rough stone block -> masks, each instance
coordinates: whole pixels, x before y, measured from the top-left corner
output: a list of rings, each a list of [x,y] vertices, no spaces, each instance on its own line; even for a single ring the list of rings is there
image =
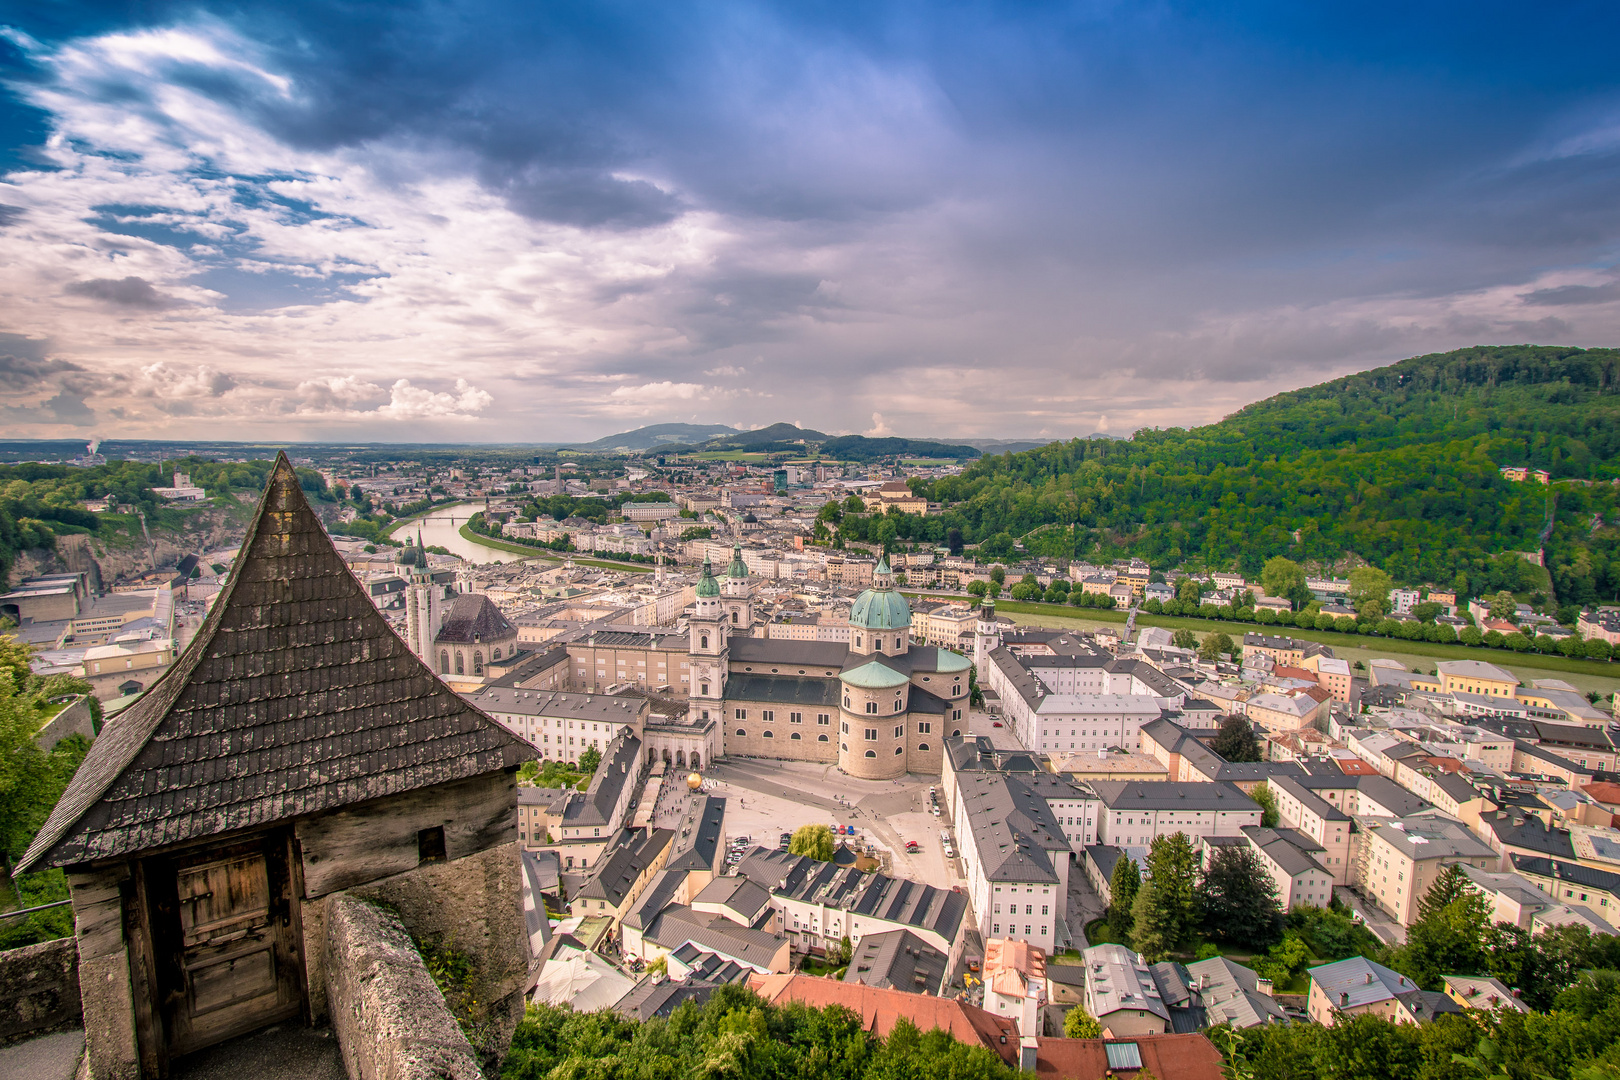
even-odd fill
[[[482,1080],[483,1075],[472,1047],[456,1022],[403,925],[393,915],[370,902],[339,894],[326,899],[326,993],[329,1012],[350,1080]]]
[[[66,1026],[77,1026],[81,1021],[82,1009],[80,1000],[77,947],[72,937],[0,952],[0,1043]]]

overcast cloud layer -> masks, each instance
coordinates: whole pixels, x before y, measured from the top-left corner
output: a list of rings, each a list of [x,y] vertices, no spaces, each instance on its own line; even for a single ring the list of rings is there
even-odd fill
[[[0,427],[9,436],[558,441],[673,420],[758,425],[786,419],[825,430],[943,436],[1063,436],[1209,421],[1268,394],[1423,352],[1481,343],[1620,344],[1620,75],[1610,56],[1619,18],[1611,4],[1427,7],[1124,4],[554,4],[458,3],[210,5],[0,7]]]

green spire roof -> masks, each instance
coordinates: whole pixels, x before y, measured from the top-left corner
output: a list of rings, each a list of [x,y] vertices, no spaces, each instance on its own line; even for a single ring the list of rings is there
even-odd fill
[[[887,561],[886,551],[880,554],[879,561],[874,571],[874,575],[887,575],[892,572]]]
[[[728,576],[735,578],[745,578],[749,575],[741,556],[740,544],[734,544],[732,560],[728,569]]]
[[[700,598],[711,597],[719,597],[719,586],[713,575],[711,564],[706,560],[703,566],[702,574],[695,590],[696,596]]]

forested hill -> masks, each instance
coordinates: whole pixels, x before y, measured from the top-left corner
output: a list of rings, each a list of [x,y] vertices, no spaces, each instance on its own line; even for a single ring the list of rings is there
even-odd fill
[[[1164,568],[1192,558],[1253,573],[1273,554],[1326,565],[1352,556],[1382,566],[1401,583],[1460,584],[1470,594],[1492,577],[1491,555],[1535,548],[1554,493],[1558,517],[1550,549],[1560,601],[1583,603],[1620,594],[1620,562],[1616,562],[1617,489],[1611,485],[1509,483],[1498,474],[1498,466],[1527,464],[1565,480],[1606,481],[1620,476],[1620,350],[1513,346],[1473,348],[1422,357],[1261,401],[1205,428],[1140,431],[1132,440],[1073,440],[1011,455],[986,456],[962,473],[928,486],[928,497],[948,504],[946,515],[899,524],[899,537],[945,541],[953,527],[997,553],[1020,539],[1031,552],[1058,556],[1138,554]]]

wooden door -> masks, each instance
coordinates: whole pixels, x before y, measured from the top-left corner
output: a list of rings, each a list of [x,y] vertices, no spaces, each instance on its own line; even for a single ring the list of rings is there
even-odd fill
[[[278,835],[198,851],[169,860],[163,877],[164,895],[153,911],[154,947],[161,952],[162,1008],[170,1055],[178,1056],[302,1013],[303,981],[296,902],[289,870],[289,837]]]

